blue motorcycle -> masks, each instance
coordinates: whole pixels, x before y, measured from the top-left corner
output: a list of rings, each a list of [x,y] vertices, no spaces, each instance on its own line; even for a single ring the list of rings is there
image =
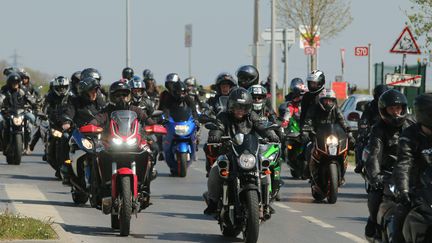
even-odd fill
[[[196,132],[197,128],[194,121],[190,107],[181,107],[174,111],[170,112],[170,116],[166,125],[168,133],[163,140],[163,149],[166,161],[173,176],[185,177],[187,173],[187,169],[193,159],[195,161],[196,141]]]

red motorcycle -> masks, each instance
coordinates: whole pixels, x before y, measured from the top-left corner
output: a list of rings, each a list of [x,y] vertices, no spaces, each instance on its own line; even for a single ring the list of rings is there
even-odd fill
[[[120,229],[120,235],[125,236],[129,235],[131,214],[136,214],[150,205],[150,193],[151,171],[153,160],[155,159],[146,138],[140,133],[141,127],[135,112],[128,110],[113,111],[110,117],[109,133],[101,141],[100,145],[96,147],[99,157],[97,164],[98,171],[94,171],[99,175],[92,177],[98,180],[95,184],[99,185],[98,193],[102,199],[101,209],[104,214],[111,214],[111,227],[114,229]],[[146,136],[152,134],[167,134],[166,129],[160,125],[153,125],[144,127],[146,132]]]

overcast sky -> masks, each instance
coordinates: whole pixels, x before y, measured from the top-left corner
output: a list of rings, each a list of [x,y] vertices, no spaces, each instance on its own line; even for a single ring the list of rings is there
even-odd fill
[[[125,66],[125,0],[76,0],[72,1],[60,0],[1,0],[2,12],[0,19],[3,27],[0,44],[0,58],[10,61],[15,48],[21,57],[18,61],[23,65],[48,73],[68,76],[75,71],[88,67],[95,67],[100,71],[106,84],[119,79],[121,71]],[[207,85],[213,82],[218,73],[224,71],[234,73],[239,66],[251,63],[250,46],[252,42],[253,18],[253,0],[131,0],[131,67],[141,75],[144,68],[150,68],[155,74],[157,81],[162,84],[166,73],[177,72],[184,78],[188,75],[188,61],[187,50],[184,46],[184,29],[186,24],[193,24],[192,72],[202,84]],[[401,64],[402,55],[388,53],[403,28],[406,18],[403,11],[411,5],[408,0],[352,0],[351,7],[353,21],[351,25],[336,37],[322,43],[319,52],[319,66],[330,80],[340,73],[340,48],[346,48],[345,79],[363,87],[367,86],[367,57],[354,57],[354,47],[372,44],[372,54],[373,62],[383,61],[389,64]],[[297,42],[289,52],[289,79],[306,76],[306,57]],[[261,14],[260,27],[262,31],[270,26],[270,0],[260,0]],[[268,57],[269,47],[264,46],[262,52],[260,71],[262,77],[268,76]],[[414,63],[419,56],[408,56],[408,63]],[[280,77],[283,75],[283,63],[278,62]],[[278,46],[279,62],[281,53]]]

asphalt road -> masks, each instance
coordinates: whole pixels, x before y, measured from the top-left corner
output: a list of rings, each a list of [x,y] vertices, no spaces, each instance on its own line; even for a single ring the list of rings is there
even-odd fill
[[[159,176],[152,184],[152,205],[131,220],[131,235],[127,237],[119,237],[117,232],[112,231],[110,227],[110,217],[89,206],[77,206],[73,204],[70,193],[70,188],[64,186],[54,178],[54,173],[49,165],[41,160],[41,144],[32,155],[23,157],[23,163],[18,166],[7,165],[4,156],[0,156],[0,210],[8,209],[13,210],[25,215],[43,218],[50,218],[61,225],[67,233],[68,242],[184,242],[241,242],[240,238],[224,238],[221,234],[217,222],[210,217],[203,215],[204,203],[201,195],[206,189],[206,183],[204,157],[203,150],[199,151],[197,160],[190,167],[186,178],[173,178],[168,176],[168,168],[163,160],[158,163]],[[284,164],[283,173],[284,185],[281,191],[281,201],[275,203],[276,214],[268,221],[261,224],[259,242],[364,242],[363,233],[367,218],[366,196],[362,179],[350,169],[346,176],[347,184],[340,189],[337,204],[314,203],[310,191],[310,187],[308,181],[292,180]]]

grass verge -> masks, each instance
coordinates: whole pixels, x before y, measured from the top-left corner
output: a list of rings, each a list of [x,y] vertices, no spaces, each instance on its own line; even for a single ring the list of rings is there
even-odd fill
[[[11,213],[7,209],[0,213],[0,240],[28,240],[32,239],[37,240],[41,240],[58,239],[57,235],[51,226],[53,222],[49,219],[43,221]]]

